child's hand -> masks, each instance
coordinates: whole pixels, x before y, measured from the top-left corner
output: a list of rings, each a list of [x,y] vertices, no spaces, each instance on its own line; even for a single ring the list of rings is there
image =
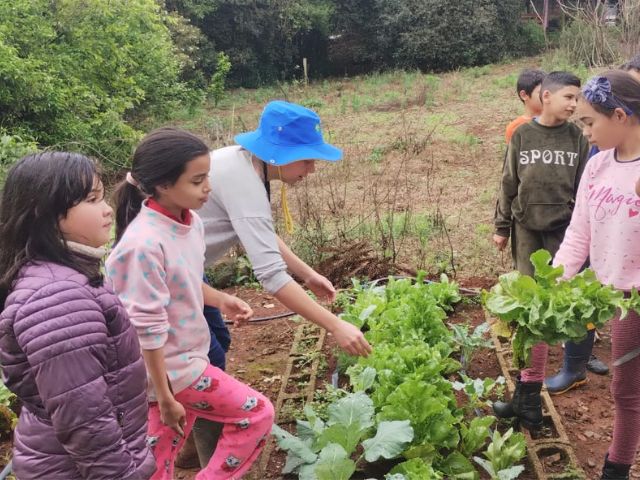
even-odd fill
[[[161,421],[164,425],[171,427],[175,432],[184,437],[184,426],[186,423],[186,412],[184,406],[172,397],[165,401],[159,402]]]
[[[352,355],[367,357],[372,350],[371,346],[365,338],[362,332],[355,326],[345,321],[341,320],[335,329],[331,331],[341,349]]]
[[[638,196],[640,196],[640,178],[639,178],[636,183],[635,186],[635,191]]]
[[[312,275],[307,278],[305,282],[306,287],[310,290],[320,299],[325,300],[331,303],[335,302],[336,291],[332,283],[325,277],[314,271]]]
[[[499,251],[503,251],[507,245],[509,237],[505,237],[494,233],[493,237],[493,241]]]
[[[254,312],[248,304],[242,300],[232,295],[225,294],[219,307],[222,313],[234,321],[234,326],[237,327],[244,323],[253,316]]]

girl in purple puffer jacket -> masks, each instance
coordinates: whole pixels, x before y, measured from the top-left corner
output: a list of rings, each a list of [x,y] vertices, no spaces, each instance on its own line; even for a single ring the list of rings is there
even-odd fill
[[[51,480],[147,480],[155,472],[155,461],[146,444],[147,417],[146,374],[136,334],[124,309],[111,290],[103,285],[100,262],[105,253],[103,246],[110,240],[112,209],[105,203],[103,186],[93,161],[78,153],[47,152],[25,157],[13,166],[8,175],[2,196],[0,211],[0,300],[3,310],[0,316],[0,364],[5,385],[18,396],[23,406],[14,436],[13,469],[18,480],[46,479]]]

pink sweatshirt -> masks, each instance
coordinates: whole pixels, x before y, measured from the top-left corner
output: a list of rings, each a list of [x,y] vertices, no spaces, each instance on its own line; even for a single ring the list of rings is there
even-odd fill
[[[207,355],[210,342],[210,334],[203,312],[203,295],[202,291],[205,247],[202,220],[193,212],[191,225],[184,225],[143,205],[142,210],[127,228],[123,236],[109,256],[106,263],[107,276],[126,309],[137,332],[142,349],[147,350],[164,349],[165,366],[174,394],[184,390],[202,374],[209,363]],[[149,378],[149,396],[151,401],[155,401],[155,392]]]
[[[640,286],[640,199],[635,192],[635,184],[640,175],[640,159],[629,162],[617,162],[615,155],[615,149],[598,152],[587,164],[578,189],[575,208],[563,241],[554,259],[554,265],[564,265],[566,278],[576,275],[588,257],[597,277],[602,283],[611,285],[618,289],[625,290]]]

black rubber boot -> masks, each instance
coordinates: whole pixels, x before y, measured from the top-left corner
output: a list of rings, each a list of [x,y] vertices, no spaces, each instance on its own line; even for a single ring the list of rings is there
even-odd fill
[[[522,426],[530,430],[536,430],[541,428],[543,424],[542,407],[540,392],[542,387],[542,383],[522,383],[519,376],[516,380],[516,389],[510,402],[494,402],[493,407],[494,412],[498,418],[517,418]]]
[[[608,453],[605,458],[605,462],[603,468],[601,480],[629,480],[629,472],[632,465],[626,464],[622,464],[614,463],[608,460]]]
[[[587,382],[587,377],[586,367],[591,355],[595,334],[595,330],[590,330],[585,340],[579,343],[565,342],[563,365],[559,373],[554,376],[545,379],[545,384],[549,393],[553,395],[560,395]]]

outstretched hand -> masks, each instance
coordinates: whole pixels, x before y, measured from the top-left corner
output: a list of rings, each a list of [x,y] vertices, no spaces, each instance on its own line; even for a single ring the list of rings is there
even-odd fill
[[[366,357],[371,353],[372,349],[362,332],[355,326],[341,319],[336,328],[331,331],[341,349],[354,356],[362,356]]]
[[[234,296],[225,293],[219,308],[223,314],[234,321],[234,326],[236,327],[240,326],[253,316],[254,312],[248,304],[242,300]]]
[[[313,292],[316,297],[327,302],[332,303],[335,301],[336,295],[336,291],[332,283],[325,277],[314,271],[312,275],[306,279],[305,284],[306,287]]]

